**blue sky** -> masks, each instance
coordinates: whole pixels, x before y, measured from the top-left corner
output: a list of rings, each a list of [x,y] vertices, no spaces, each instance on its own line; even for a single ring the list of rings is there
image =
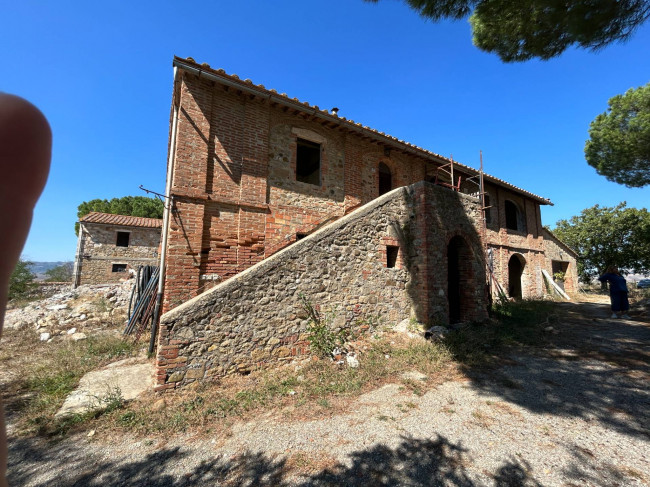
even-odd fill
[[[172,2],[49,2],[0,0],[3,17],[0,44],[4,56],[0,71],[0,90],[23,96],[37,105],[50,120],[54,135],[52,168],[48,184],[37,206],[24,255],[36,261],[73,260],[76,242],[73,229],[78,204],[89,199],[141,195],[138,185],[162,192],[164,183],[174,55],[188,56],[324,108],[340,107],[338,114],[477,168],[481,149],[486,172],[552,200],[556,206],[542,208],[543,223],[551,225],[595,204],[611,206],[625,200],[629,206],[647,207],[650,189],[630,189],[608,182],[585,163],[583,151],[590,121],[606,109],[608,98],[650,81],[650,23],[643,26],[628,43],[614,45],[596,53],[573,49],[555,60],[508,64],[473,47],[467,21],[434,23],[424,21],[399,1],[384,0],[375,5],[358,0],[310,2],[304,0]]]

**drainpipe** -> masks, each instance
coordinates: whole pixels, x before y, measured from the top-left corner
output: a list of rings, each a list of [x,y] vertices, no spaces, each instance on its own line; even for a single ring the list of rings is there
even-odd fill
[[[165,274],[165,265],[169,227],[170,215],[173,202],[173,197],[171,197],[171,190],[175,157],[175,148],[178,117],[178,113],[180,102],[180,98],[177,105],[173,100],[173,114],[167,168],[167,176],[165,194],[161,249],[159,269],[160,269],[158,287],[155,307],[153,315],[152,327],[149,348],[149,353],[153,352],[154,348],[160,309],[163,293]],[[175,92],[176,86],[178,69],[174,65],[173,72],[173,86]]]
[[[82,262],[82,257],[84,245],[83,237],[85,229],[83,223],[79,223],[78,239],[76,251],[74,267],[73,272],[73,288],[77,288],[80,283],[81,272]]]

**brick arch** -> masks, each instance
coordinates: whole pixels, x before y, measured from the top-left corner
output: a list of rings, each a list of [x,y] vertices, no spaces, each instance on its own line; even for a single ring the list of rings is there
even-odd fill
[[[384,164],[390,170],[392,177],[392,188],[394,189],[404,184],[399,178],[398,172],[399,166],[397,162],[393,158],[386,156],[382,154],[377,159],[375,163],[377,170],[378,170],[380,164]]]
[[[506,228],[514,231],[525,232],[527,231],[525,214],[520,204],[510,199],[505,199],[504,202],[505,224]]]
[[[527,262],[524,256],[519,253],[512,253],[508,261],[508,296],[516,299],[520,299],[524,298],[524,279]]]
[[[393,171],[391,169],[389,165],[382,161],[380,161],[377,166],[378,195],[384,194],[395,188]]]

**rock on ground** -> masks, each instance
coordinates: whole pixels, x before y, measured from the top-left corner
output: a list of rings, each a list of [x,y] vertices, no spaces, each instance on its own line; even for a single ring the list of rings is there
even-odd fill
[[[127,401],[135,399],[141,393],[151,389],[154,385],[152,364],[148,361],[142,364],[142,359],[129,358],[109,365],[99,370],[92,371],[83,376],[76,390],[68,396],[60,410],[56,413],[56,417],[62,417],[67,415],[105,408],[112,401]]]

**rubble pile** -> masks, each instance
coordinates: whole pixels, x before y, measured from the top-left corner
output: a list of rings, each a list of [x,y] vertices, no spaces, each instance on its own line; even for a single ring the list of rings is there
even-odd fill
[[[40,337],[41,341],[50,341],[56,339],[82,340],[87,338],[87,333],[117,325],[122,326],[126,320],[130,295],[134,280],[128,280],[122,283],[98,285],[82,285],[73,290],[71,286],[47,298],[31,303],[23,308],[10,310],[6,313],[4,325],[5,329],[33,329]]]

